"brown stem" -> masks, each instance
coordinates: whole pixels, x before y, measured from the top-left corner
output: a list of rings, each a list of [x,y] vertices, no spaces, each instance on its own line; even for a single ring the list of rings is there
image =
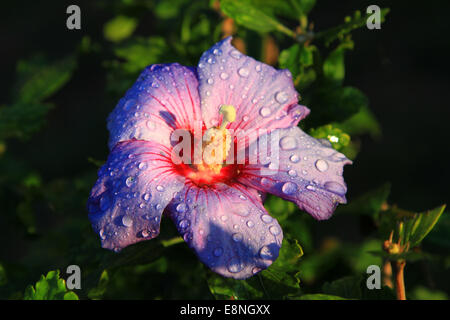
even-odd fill
[[[386,260],[383,266],[383,281],[384,285],[392,289],[393,289],[392,274],[392,266],[390,261],[388,260]]]
[[[397,300],[406,300],[405,290],[404,277],[404,269],[406,264],[406,260],[400,260],[396,262],[396,290]]]

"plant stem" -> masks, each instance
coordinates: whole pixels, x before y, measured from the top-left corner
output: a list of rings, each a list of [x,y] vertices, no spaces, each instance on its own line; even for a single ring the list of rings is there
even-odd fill
[[[396,262],[396,290],[397,300],[406,300],[405,290],[404,277],[404,269],[406,264],[406,260],[400,260]]]

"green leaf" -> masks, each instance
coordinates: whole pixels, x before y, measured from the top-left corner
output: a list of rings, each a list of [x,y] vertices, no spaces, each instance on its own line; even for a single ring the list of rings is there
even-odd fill
[[[283,50],[280,52],[279,61],[279,67],[282,69],[289,69],[289,70],[292,74],[294,78],[299,74],[300,70],[300,61],[299,57],[300,53],[300,46],[299,44],[295,44],[293,45],[287,49]]]
[[[302,300],[348,300],[348,299],[337,296],[324,294],[306,294],[296,297],[289,297],[289,299]]]
[[[285,68],[289,69],[292,74],[294,79],[298,76],[300,76],[302,81],[303,79],[306,68],[312,66],[314,61],[314,52],[317,48],[314,46],[305,46],[298,44],[294,44],[294,45],[280,52],[279,63],[280,68],[285,69]]]
[[[34,102],[21,102],[8,106],[0,106],[0,139],[4,139],[13,137],[25,140],[31,136],[35,132],[39,130],[45,124],[45,116],[54,105]]]
[[[339,45],[336,49],[331,52],[325,60],[323,64],[323,70],[325,78],[330,81],[341,84],[344,79],[345,74],[345,70],[344,59],[345,50],[353,49],[353,41],[345,41]]]
[[[340,151],[350,143],[350,136],[338,128],[332,127],[334,126],[330,124],[326,125],[316,128],[312,128],[310,131],[310,135],[318,139],[324,139],[328,141],[332,146],[336,150]]]
[[[280,31],[290,36],[294,36],[294,32],[283,25],[273,16],[261,10],[250,0],[223,0],[220,2],[221,6],[221,10],[228,16],[234,19],[238,23],[250,29],[260,32],[265,33],[273,31]]]
[[[333,295],[348,299],[375,300],[394,300],[395,296],[392,290],[388,287],[384,286],[380,289],[369,290],[366,284],[367,274],[362,275],[354,276],[349,276],[330,282],[325,283],[322,288],[322,291],[326,294]]]
[[[233,299],[237,300],[244,299],[282,299],[299,291],[299,280],[297,275],[299,268],[299,260],[303,253],[302,249],[296,240],[288,240],[285,236],[281,250],[277,259],[269,268],[246,280],[236,280],[222,277],[209,271],[207,280],[211,293],[218,299]]]
[[[108,40],[112,42],[119,42],[129,37],[133,33],[137,26],[138,22],[136,18],[120,15],[110,20],[105,24],[103,29],[104,37]]]
[[[311,95],[305,97],[305,101],[304,104],[311,108],[311,114],[308,118],[308,121],[313,121],[314,125],[315,126],[332,123],[336,127],[349,134],[354,135],[347,128],[332,121],[344,121],[357,113],[362,108],[368,105],[368,99],[361,91],[353,87],[328,86],[324,85],[324,86],[317,87]]]
[[[117,57],[125,59],[126,63],[122,64],[121,67],[124,71],[131,73],[136,73],[141,71],[147,66],[152,64],[164,62],[163,60],[167,61],[168,57],[164,57],[167,53],[167,46],[163,37],[154,37],[146,38],[136,37],[116,47],[114,51]]]
[[[412,219],[407,219],[404,224],[405,232],[404,239],[404,243],[409,242],[411,247],[415,247],[419,245],[422,241],[434,227],[445,209],[446,205],[441,206],[436,208],[425,212],[416,214]]]
[[[50,271],[46,276],[42,275],[40,280],[36,283],[34,287],[30,285],[30,286],[26,288],[24,296],[24,300],[78,300],[78,296],[74,292],[68,291],[66,287],[65,280],[59,278],[59,270],[54,271]]]
[[[381,136],[381,129],[379,124],[377,120],[366,104],[361,104],[361,107],[358,112],[354,114],[349,118],[341,122],[337,122],[333,123],[333,125],[340,128],[351,135],[359,135],[368,133],[372,138],[377,139]]]
[[[13,97],[17,104],[21,105],[31,103],[36,103],[40,102],[54,94],[68,82],[76,66],[76,61],[74,56],[70,56],[58,61],[50,62],[44,57],[40,55],[37,55],[28,60],[22,60],[18,62],[17,69],[17,79],[13,89]]]

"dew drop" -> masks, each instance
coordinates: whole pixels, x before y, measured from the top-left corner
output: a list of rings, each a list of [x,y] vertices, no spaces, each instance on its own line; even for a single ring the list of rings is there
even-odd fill
[[[273,221],[273,219],[270,215],[266,214],[262,214],[264,215],[261,215],[261,220],[265,223],[269,223]]]
[[[273,252],[272,252],[268,246],[264,246],[260,249],[259,253],[260,257],[265,260],[272,260],[274,256]]]
[[[268,117],[271,113],[271,112],[270,108],[266,107],[262,107],[259,112],[262,117]]]
[[[278,229],[278,227],[274,225],[275,226],[271,226],[269,229],[269,232],[273,235],[279,235],[281,231],[279,227]]]
[[[227,73],[223,72],[220,74],[220,78],[223,80],[225,80],[229,78],[229,75]]]
[[[242,54],[238,51],[234,49],[231,51],[230,51],[229,55],[233,58],[237,60],[241,58]]]
[[[186,212],[187,208],[186,204],[184,203],[180,203],[176,206],[176,210],[178,213],[182,213]]]
[[[127,187],[131,187],[135,179],[133,178],[135,177],[131,177],[131,176],[127,178],[125,182]]]
[[[252,220],[248,220],[246,224],[249,228],[252,228],[254,226],[254,222]]]
[[[292,150],[296,148],[297,146],[297,142],[295,138],[296,137],[288,136],[284,136],[280,141],[280,147],[284,150]]]
[[[234,233],[232,236],[233,241],[238,242],[242,241],[243,239],[243,235],[240,233]]]
[[[241,68],[239,68],[238,71],[239,76],[244,77],[245,77],[245,78],[249,76],[249,70],[247,68],[243,67]]]
[[[292,169],[288,171],[288,175],[292,177],[296,177],[297,176],[297,172],[293,169]]]
[[[243,268],[243,267],[239,258],[238,257],[234,257],[230,259],[227,265],[227,270],[228,268],[229,272],[234,273],[240,272]]]
[[[298,163],[300,161],[300,157],[298,155],[294,154],[292,155],[291,155],[289,159],[290,159],[290,161],[294,163]]]
[[[189,225],[189,221],[185,219],[184,219],[180,221],[178,225],[181,229],[184,229],[188,227]]]
[[[139,163],[138,168],[141,170],[145,169],[147,166],[148,165],[144,162],[140,162],[142,163]]]
[[[156,188],[157,191],[162,192],[166,189],[162,186],[160,185],[159,184]]]
[[[286,102],[287,101],[289,96],[288,95],[285,91],[280,91],[275,94],[275,99],[278,103],[282,104]]]
[[[283,184],[282,188],[282,192],[287,195],[291,195],[297,192],[298,188],[298,187],[295,183],[291,182],[287,182]]]
[[[146,193],[143,195],[143,199],[146,201],[150,201],[149,200],[151,196],[151,194],[150,193]]]
[[[215,81],[211,78],[210,77],[207,81],[208,84],[213,84],[214,82]]]
[[[315,162],[315,167],[321,172],[322,172],[326,171],[329,167],[328,162],[324,160],[320,159]]]
[[[129,227],[133,224],[133,220],[128,216],[123,216],[122,219],[122,223],[125,227]]]

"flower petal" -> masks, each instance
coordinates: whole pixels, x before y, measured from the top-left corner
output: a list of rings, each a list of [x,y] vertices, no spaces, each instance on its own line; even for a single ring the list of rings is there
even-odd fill
[[[224,184],[217,184],[214,189],[204,189],[193,186],[187,187],[179,193],[169,205],[168,210],[179,231],[190,247],[194,249],[200,260],[214,271],[226,277],[231,277],[237,279],[245,279],[268,267],[278,256],[283,236],[279,224],[267,213],[255,192],[242,186],[231,187]]]
[[[119,142],[131,139],[154,141],[167,146],[170,145],[170,135],[174,129],[181,128],[192,129],[195,120],[201,120],[201,115],[198,91],[198,83],[196,74],[193,69],[175,63],[149,66],[143,71],[135,83],[127,92],[110,115],[108,119],[108,128],[110,132],[110,138],[109,145],[111,149]]]
[[[250,164],[245,167],[239,179],[241,183],[251,186],[261,191],[271,193],[294,202],[302,209],[306,211],[319,220],[328,219],[332,214],[338,203],[346,203],[345,195],[347,190],[343,177],[343,166],[352,163],[341,153],[334,150],[330,144],[314,138],[306,134],[298,127],[274,130],[270,135],[261,135],[256,143],[273,147],[271,154],[267,157],[267,150],[258,150],[258,164]],[[271,144],[273,136],[275,143]],[[275,138],[278,133],[279,139]]]
[[[184,184],[184,178],[173,173],[172,165],[168,156],[168,149],[154,142],[140,141],[133,140],[119,143],[112,151],[106,164],[101,167],[98,173],[98,179],[91,192],[88,202],[89,217],[94,229],[100,236],[103,247],[117,251],[131,244],[144,240],[152,239],[158,235],[161,215],[166,206],[172,199],[174,194],[182,189]]]
[[[220,122],[218,110],[222,104],[234,105],[237,111],[236,121],[227,127],[233,129],[282,128],[294,126],[309,113],[309,109],[297,104],[298,96],[293,84],[291,73],[287,70],[277,70],[270,66],[255,60],[241,53],[231,45],[231,36],[216,44],[202,55],[198,67],[199,87],[203,119],[207,127],[215,126]]]

